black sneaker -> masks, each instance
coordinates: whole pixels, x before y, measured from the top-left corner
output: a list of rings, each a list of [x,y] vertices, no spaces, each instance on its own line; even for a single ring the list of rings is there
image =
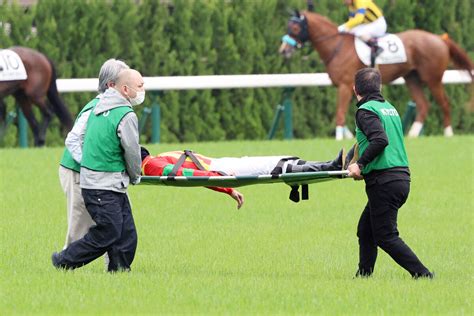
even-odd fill
[[[372,276],[372,271],[368,271],[359,269],[356,272],[355,277],[354,275],[353,279],[360,278],[368,278]]]
[[[417,280],[418,279],[434,279],[435,275],[435,273],[433,272],[429,272],[427,273],[421,274],[417,274],[413,275],[413,279]]]
[[[60,269],[65,269],[68,267],[63,263],[61,263],[62,259],[62,255],[60,253],[54,252],[53,253],[51,257],[52,263],[55,268]]]

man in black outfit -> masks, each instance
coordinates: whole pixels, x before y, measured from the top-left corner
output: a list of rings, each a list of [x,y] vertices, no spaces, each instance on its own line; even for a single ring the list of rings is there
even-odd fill
[[[399,115],[395,108],[381,96],[381,76],[378,70],[371,68],[363,68],[356,73],[354,91],[358,101],[356,116],[356,137],[359,148],[359,159],[348,167],[349,176],[357,180],[365,179],[368,202],[362,214],[358,224],[357,235],[359,239],[359,265],[356,277],[369,277],[373,272],[377,256],[377,247],[380,247],[415,278],[425,277],[432,278],[433,274],[423,265],[414,253],[402,240],[397,229],[397,219],[398,209],[406,202],[410,188],[410,175],[403,137],[403,131]]]

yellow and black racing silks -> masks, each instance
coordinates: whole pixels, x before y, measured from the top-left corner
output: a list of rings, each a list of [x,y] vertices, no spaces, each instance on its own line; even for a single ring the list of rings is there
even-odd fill
[[[350,13],[349,14],[349,20],[345,24],[346,29],[351,29],[358,25],[372,22],[383,16],[382,10],[371,0],[354,0],[353,5],[349,6]]]

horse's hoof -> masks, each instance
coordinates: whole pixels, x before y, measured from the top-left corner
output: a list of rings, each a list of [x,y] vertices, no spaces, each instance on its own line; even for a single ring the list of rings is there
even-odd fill
[[[353,139],[354,137],[352,133],[347,126],[336,126],[335,134],[335,138],[337,141],[341,141],[344,139]]]
[[[415,138],[419,136],[423,127],[423,125],[421,122],[415,121],[412,125],[408,133],[408,137]]]
[[[45,140],[37,140],[39,141],[35,141],[35,147],[44,147],[45,145]]]
[[[336,126],[335,135],[335,139],[338,141],[342,141],[344,137],[344,127],[342,126]]]
[[[349,140],[354,138],[354,136],[347,126],[344,126],[343,133],[345,139],[349,139]]]
[[[444,128],[444,136],[447,137],[453,137],[454,135],[453,131],[452,126],[448,126]]]

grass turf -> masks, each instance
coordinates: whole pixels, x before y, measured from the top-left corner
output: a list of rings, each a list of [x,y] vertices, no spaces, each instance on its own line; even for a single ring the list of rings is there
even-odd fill
[[[78,313],[115,314],[141,313],[250,314],[472,314],[473,280],[473,136],[458,136],[451,139],[429,137],[406,140],[412,174],[412,187],[409,200],[399,213],[399,228],[401,236],[427,266],[436,272],[436,279],[415,281],[386,254],[380,250],[375,275],[369,279],[353,279],[358,260],[358,246],[355,234],[357,222],[366,200],[363,183],[345,179],[310,186],[310,200],[296,204],[288,200],[289,188],[283,184],[262,185],[239,188],[246,200],[242,210],[236,210],[235,202],[227,195],[202,188],[177,188],[158,186],[136,186],[129,189],[139,237],[139,244],[131,273],[109,275],[104,272],[104,262],[101,258],[80,269],[66,272],[54,270],[50,261],[51,252],[62,249],[66,227],[65,199],[60,189],[57,170],[62,148],[0,150],[0,194],[2,219],[0,223],[0,314],[74,314]],[[168,144],[148,146],[152,153],[187,148],[212,156],[268,155],[285,154],[296,155],[309,160],[327,160],[333,158],[341,146],[350,147],[350,142],[338,143],[328,139],[313,140]]]

